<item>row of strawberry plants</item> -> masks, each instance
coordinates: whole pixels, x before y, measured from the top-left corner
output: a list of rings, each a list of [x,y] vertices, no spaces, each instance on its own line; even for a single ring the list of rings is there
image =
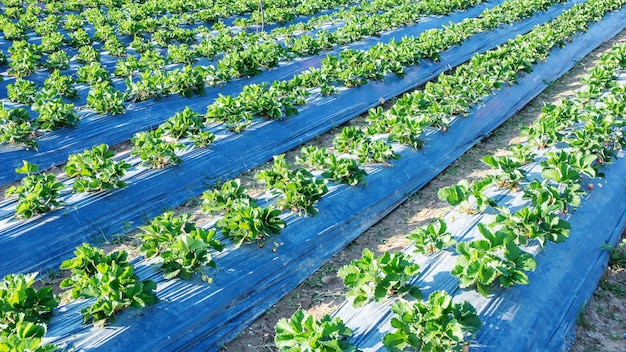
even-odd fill
[[[21,19],[15,24],[8,18],[1,18],[6,32],[13,27],[18,26],[21,35],[12,35],[13,45],[9,50],[11,60],[9,72],[17,77],[23,77],[29,75],[37,68],[37,55],[28,55],[15,49],[15,45],[27,41],[26,30],[32,29],[41,34],[41,44],[38,54],[44,52],[50,54],[46,65],[48,69],[64,69],[69,68],[69,56],[60,48],[65,43],[79,50],[77,56],[79,61],[87,63],[101,60],[97,50],[92,46],[94,39],[102,43],[102,48],[114,56],[125,57],[127,50],[124,43],[117,37],[116,32],[126,36],[131,35],[134,39],[130,44],[137,52],[143,52],[153,47],[152,41],[162,48],[170,48],[172,62],[177,62],[184,52],[193,53],[187,45],[196,42],[196,35],[201,34],[210,36],[210,32],[203,25],[192,29],[187,29],[180,27],[186,20],[178,21],[174,18],[165,16],[158,20],[151,18],[150,27],[147,29],[142,15],[126,15],[123,10],[115,11],[111,9],[107,12],[93,7],[82,15],[70,14],[61,18],[51,14],[43,20],[39,20],[38,16],[44,17],[47,13],[38,7],[28,7],[23,16],[27,18],[25,28],[20,28]],[[67,37],[62,33],[56,32],[62,21],[68,33]],[[95,30],[92,36],[88,33],[85,26],[93,24]],[[212,47],[212,42],[204,42],[197,48]],[[340,1],[323,4],[333,7],[344,3]],[[141,32],[146,29],[151,33],[146,40]],[[171,44],[175,39],[183,44],[179,46]],[[214,27],[219,30],[224,27],[222,23]],[[256,42],[248,40],[249,45]]]
[[[622,131],[624,123],[621,113],[626,103],[623,98],[624,86],[616,83],[617,71],[626,69],[626,46],[622,44],[614,47],[611,53],[603,56],[601,62],[585,80],[588,85],[571,100],[564,101],[562,106],[547,105],[543,110],[542,115],[528,130],[530,144],[514,146],[510,151],[514,158],[486,156],[482,161],[496,169],[496,174],[470,184],[466,181],[440,189],[439,197],[466,212],[485,211],[487,206],[499,212],[489,226],[478,222],[477,226],[483,238],[475,241],[458,243],[456,250],[460,255],[451,274],[460,279],[459,287],[474,285],[481,294],[486,296],[497,279],[504,288],[516,284],[528,284],[528,279],[524,271],[533,271],[537,265],[533,255],[522,250],[519,246],[534,240],[544,247],[546,239],[559,243],[566,239],[569,231],[568,223],[560,217],[579,206],[583,193],[579,183],[586,183],[584,179],[598,176],[600,167],[612,160],[625,141]],[[481,325],[471,304],[466,301],[452,312],[445,309],[452,299],[446,294],[439,291],[432,293],[427,304],[419,302],[412,308],[401,299],[390,307],[395,316],[390,325],[397,330],[384,336],[383,342],[391,350],[401,350],[405,348],[457,350],[463,345],[467,333],[476,332]],[[343,267],[337,272],[348,288],[347,297],[356,308],[372,301],[382,302],[391,295],[402,296],[408,294],[421,300],[420,289],[409,282],[419,275],[419,267],[411,256],[403,253],[386,254],[376,257],[366,248],[362,258]],[[283,350],[294,348],[306,349],[333,343],[356,349],[347,339],[353,334],[337,316],[332,323],[327,315],[319,323],[301,311],[297,311],[290,320],[282,318],[276,327],[276,345]],[[415,254],[427,256],[456,243],[442,218],[436,224],[430,224],[409,235]],[[500,207],[483,192],[488,187],[507,188],[513,192],[519,192],[520,182],[524,185],[523,198],[531,200],[532,206],[523,208],[513,214],[504,206]],[[546,145],[545,140],[533,147],[548,148],[562,142],[568,143],[568,152],[548,152],[534,162],[541,165],[543,181],[527,180],[524,166],[535,158],[532,148],[538,134],[556,136]],[[428,316],[443,319],[438,324],[429,321]],[[441,304],[444,308],[435,306],[435,302]],[[414,317],[416,311],[423,316]],[[489,228],[496,228],[494,234]]]
[[[263,85],[256,85],[246,86],[241,94],[235,98],[228,96],[221,96],[212,104],[208,106],[206,115],[206,123],[215,122],[222,123],[230,131],[239,132],[250,125],[255,117],[274,119],[279,119],[297,112],[293,107],[305,103],[304,97],[311,94],[302,87],[310,88],[321,87],[323,94],[330,94],[336,89],[330,86],[340,77],[344,75],[351,75],[347,68],[352,67],[353,55],[366,62],[369,56],[388,56],[392,52],[404,52],[411,57],[404,58],[392,57],[396,62],[385,60],[385,67],[373,67],[372,70],[377,71],[376,76],[370,79],[379,78],[390,72],[388,67],[395,66],[398,73],[402,72],[403,66],[413,64],[419,59],[414,56],[423,56],[422,51],[412,52],[409,47],[416,49],[426,47],[428,52],[433,53],[449,48],[470,36],[476,28],[486,27],[491,28],[499,23],[493,20],[494,16],[504,22],[510,21],[528,16],[535,12],[549,7],[552,1],[539,2],[535,1],[526,3],[522,7],[518,1],[511,1],[491,10],[486,10],[478,20],[466,20],[459,26],[467,29],[466,37],[451,38],[445,43],[434,43],[432,47],[428,47],[429,40],[435,36],[450,32],[456,33],[459,28],[455,27],[450,29],[432,30],[423,35],[424,40],[417,39],[413,41],[408,38],[399,43],[410,42],[401,48],[393,42],[387,45],[380,45],[373,48],[370,52],[356,51],[344,51],[339,58],[328,57],[322,64],[322,68],[298,75],[293,80],[285,82],[276,82],[270,87]],[[367,80],[362,78],[359,82],[343,83],[349,86],[364,84]],[[357,62],[354,67],[370,67]]]
[[[173,145],[165,143],[161,138],[163,135],[162,131],[157,130],[149,134],[138,135],[134,140],[137,147],[136,154],[140,155],[146,162],[154,166],[163,166],[168,162],[175,162],[180,160],[174,153],[178,145]],[[276,108],[260,107],[259,112],[267,111],[267,116],[281,116],[282,112]],[[205,131],[200,134],[201,145],[211,141],[213,137],[210,133]],[[258,103],[258,99],[254,98],[256,91],[251,91],[250,97],[247,101],[253,103]],[[389,148],[378,142],[371,153],[378,154],[375,148]],[[278,101],[269,105],[279,106],[284,103]],[[32,212],[22,213],[29,217]],[[370,153],[370,152],[363,148],[363,153]],[[241,94],[240,99],[247,95]],[[237,117],[229,114],[230,118]],[[240,122],[235,125],[240,127]],[[179,115],[185,115],[183,112]],[[260,113],[255,114],[260,115]]]
[[[123,94],[112,87],[109,73],[101,64],[94,62],[79,68],[77,82],[88,83],[91,87],[87,99],[87,106],[99,113],[123,113],[125,108],[123,104],[124,100],[139,101],[171,94],[180,94],[184,96],[202,95],[207,76],[213,76],[212,80],[215,85],[215,78],[220,77],[217,82],[240,76],[241,72],[230,75],[233,71],[227,67],[213,72],[199,67],[176,69],[165,74],[154,74],[153,70],[166,64],[156,51],[148,51],[144,62],[143,54],[139,61],[132,57],[137,67],[143,67],[150,71],[144,71],[135,83],[131,77],[127,77],[127,91]],[[3,131],[2,140],[11,143],[23,143],[28,147],[37,147],[33,137],[40,134],[40,125],[45,125],[43,131],[66,125],[72,126],[77,123],[78,119],[72,105],[59,100],[59,97],[76,98],[77,94],[72,77],[61,75],[56,70],[44,83],[44,90],[38,91],[34,82],[20,79],[7,87],[9,99],[19,103],[32,104],[34,109],[38,111],[38,107],[45,104],[55,107],[55,112],[62,108],[63,113],[56,112],[53,117],[56,122],[54,124],[30,123],[27,115],[20,111],[19,118],[6,118],[5,121],[11,126]],[[426,12],[442,13],[452,9],[436,7],[429,4],[422,6]],[[19,42],[24,47],[36,54],[36,47]],[[136,70],[125,64],[123,72],[129,74]],[[275,51],[280,56],[270,60],[276,64],[278,59],[291,57],[283,55]],[[237,51],[238,60],[247,56]],[[259,73],[257,65],[261,62],[256,60],[254,71]],[[241,66],[231,60],[230,62],[236,66]],[[395,21],[395,26],[404,23]],[[379,22],[375,17],[371,23]]]

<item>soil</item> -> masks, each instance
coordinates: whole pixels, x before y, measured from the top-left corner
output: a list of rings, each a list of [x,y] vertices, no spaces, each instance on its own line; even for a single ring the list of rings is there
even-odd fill
[[[603,45],[575,65],[573,69],[553,84],[524,108],[460,158],[423,188],[412,196],[387,216],[322,265],[315,273],[282,299],[235,338],[223,346],[222,351],[276,351],[274,344],[274,327],[280,318],[288,318],[298,309],[303,309],[318,318],[336,311],[345,300],[345,287],[336,274],[338,269],[353,260],[360,258],[363,249],[368,248],[378,255],[386,251],[399,251],[408,245],[407,235],[412,231],[442,216],[452,208],[436,196],[440,188],[454,184],[463,179],[472,180],[484,176],[490,169],[480,161],[484,155],[504,155],[510,146],[525,141],[519,136],[522,127],[530,125],[540,114],[545,103],[555,104],[571,95],[582,86],[581,77],[594,67],[601,54],[607,51],[618,42],[626,42],[626,31],[622,31],[614,39]],[[578,336],[571,351],[626,351],[626,270],[610,267],[585,311],[579,318]],[[332,140],[334,131],[320,137],[316,143]],[[363,116],[349,123],[361,125]]]

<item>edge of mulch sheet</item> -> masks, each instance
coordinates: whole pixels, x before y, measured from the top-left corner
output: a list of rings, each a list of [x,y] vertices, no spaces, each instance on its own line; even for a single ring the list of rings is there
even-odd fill
[[[129,180],[127,188],[90,195],[72,195],[72,204],[33,219],[20,221],[10,218],[10,208],[5,204],[4,214],[0,201],[0,257],[5,258],[0,263],[0,276],[10,273],[48,270],[57,267],[65,259],[70,258],[75,247],[86,241],[101,240],[128,229],[128,225],[136,226],[168,209],[184,204],[187,200],[200,194],[210,186],[230,178],[270,160],[272,156],[286,152],[379,104],[381,98],[387,100],[431,79],[441,72],[468,60],[477,52],[482,52],[520,33],[525,33],[542,19],[546,20],[554,17],[578,1],[573,1],[553,8],[519,24],[476,35],[465,42],[443,53],[440,62],[424,61],[418,65],[407,69],[405,78],[390,76],[381,82],[371,82],[361,87],[345,90],[331,99],[320,99],[312,102],[296,116],[281,121],[261,122],[238,135],[231,135],[205,149],[195,149],[182,156],[184,161],[180,165],[160,170],[148,170]],[[457,154],[445,151],[440,153],[442,165],[447,165],[457,158]],[[468,131],[470,135],[463,151],[483,134],[473,135],[476,131]],[[492,109],[500,109],[497,103]]]
[[[192,350],[215,350],[232,338],[317,269],[325,260],[348,244],[435,176],[465,151],[522,107],[545,87],[544,80],[554,80],[568,70],[576,60],[616,34],[623,26],[626,10],[606,15],[602,22],[591,25],[588,32],[575,37],[574,42],[562,49],[553,50],[547,62],[536,65],[532,73],[520,79],[519,85],[508,87],[485,100],[484,105],[467,118],[456,118],[447,133],[438,133],[427,148],[417,152],[401,149],[402,158],[389,167],[379,167],[370,174],[367,187],[332,186],[331,192],[318,203],[319,213],[316,217],[299,218],[290,214],[286,219],[288,224],[280,236],[271,239],[281,243],[276,253],[272,252],[269,245],[262,249],[252,245],[228,249],[217,257],[218,270],[206,272],[215,279],[212,285],[206,284],[198,278],[190,281],[176,280],[164,281],[155,268],[144,261],[137,263],[137,272],[144,279],[152,279],[158,282],[157,292],[162,302],[142,310],[128,310],[119,315],[117,322],[104,329],[83,325],[79,312],[86,302],[74,302],[60,308],[51,322],[45,342],[85,349],[97,349],[109,351]]]

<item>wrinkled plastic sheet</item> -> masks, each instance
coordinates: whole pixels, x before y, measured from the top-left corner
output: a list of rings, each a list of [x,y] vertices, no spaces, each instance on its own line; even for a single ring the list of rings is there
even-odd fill
[[[270,245],[260,248],[254,245],[246,245],[236,249],[229,247],[215,258],[219,269],[207,272],[215,281],[208,285],[197,278],[189,281],[177,280],[164,281],[155,268],[142,261],[137,264],[137,273],[143,278],[158,281],[157,292],[162,302],[142,310],[129,310],[119,314],[117,322],[103,329],[82,325],[79,311],[87,302],[73,302],[60,308],[50,324],[46,342],[71,345],[79,349],[97,349],[109,351],[194,350],[217,350],[222,344],[236,336],[240,331],[311,274],[325,261],[386,215],[450,164],[463,153],[521,108],[542,90],[536,86],[546,87],[544,82],[556,79],[570,68],[574,62],[617,33],[623,26],[626,9],[607,17],[603,22],[591,25],[588,33],[579,36],[565,48],[553,51],[547,62],[537,65],[532,73],[520,79],[519,85],[508,87],[489,98],[467,118],[456,118],[446,133],[432,131],[426,147],[418,152],[396,146],[402,157],[389,167],[372,167],[369,171],[367,187],[332,186],[329,193],[318,203],[319,214],[315,217],[286,216],[287,227],[271,240],[282,243],[274,254]],[[487,314],[494,316],[492,335],[478,337],[479,341],[508,341],[502,330],[517,330],[522,334],[544,329],[543,325],[535,326],[536,316],[527,315],[526,328],[517,328],[517,322],[505,321],[517,311],[533,309],[518,305],[506,311],[499,309],[514,302],[497,300],[487,307],[480,306],[483,321]],[[615,179],[624,173],[616,167],[624,162],[611,165],[611,172],[607,174],[606,186],[581,207],[571,221],[573,227],[581,227],[582,220],[597,218],[597,208],[587,210],[590,204],[602,203],[606,196],[618,201],[622,193],[609,191],[609,185],[619,183],[624,189],[624,181]],[[361,318],[360,324],[355,329],[351,317],[345,317],[354,331],[356,341],[362,349],[376,344],[369,339],[378,339],[382,327],[377,319],[384,310],[373,305],[369,315]],[[551,266],[545,260],[557,261],[564,259],[550,256],[554,250],[575,249],[577,234],[573,233],[569,242],[556,246],[549,246],[539,255],[540,267],[533,275],[537,275]],[[454,281],[449,276],[434,275],[437,282]],[[593,230],[617,229],[608,223],[597,227]],[[428,275],[429,265],[422,265],[423,275]],[[526,296],[537,302],[540,297]],[[485,327],[480,334],[487,334],[489,330]],[[552,294],[553,299],[558,299],[561,294]],[[434,288],[424,287],[425,293]]]
[[[39,151],[28,150],[6,146],[0,147],[0,185],[20,179],[23,175],[15,174],[14,169],[21,166],[23,160],[38,164],[42,170],[64,163],[70,154],[77,153],[101,143],[113,145],[127,141],[137,132],[155,128],[186,106],[199,113],[205,113],[207,105],[211,104],[218,95],[237,95],[245,85],[280,80],[288,80],[301,71],[314,67],[320,67],[321,61],[328,54],[337,56],[343,47],[320,55],[281,64],[278,68],[247,79],[237,79],[221,87],[208,87],[204,96],[188,98],[177,95],[169,96],[161,99],[129,104],[125,114],[112,116],[93,113],[86,113],[76,128],[63,128],[47,134],[38,139]],[[536,24],[558,16],[562,11],[583,0],[575,0],[564,4],[557,4],[548,11],[536,14],[533,18],[493,31],[478,34],[461,45],[447,51],[439,63],[424,61],[419,67],[423,74],[419,79],[409,74],[403,81],[411,83],[404,87],[402,91],[389,91],[396,95],[424,83],[428,79],[434,77],[443,70],[457,65],[467,60],[472,52],[486,50],[504,42],[518,34],[526,32]],[[369,37],[347,47],[353,49],[366,49],[375,45],[379,42],[387,43],[392,40],[398,41],[404,36],[416,36],[426,30],[439,27],[450,22],[461,22],[464,18],[477,16],[484,10],[498,5],[504,1],[499,0],[480,4],[466,11],[459,11],[446,16],[434,16],[426,18],[412,26],[400,28],[393,31],[383,33],[380,38]],[[382,97],[391,98],[391,94],[382,94],[373,100],[362,103],[364,99],[355,99],[356,105],[372,106]],[[88,89],[81,89],[81,102],[85,102]],[[366,110],[356,110],[357,114]]]
[[[390,76],[381,82],[371,82],[364,86],[343,91],[331,98],[318,98],[301,110],[299,115],[281,121],[259,122],[238,135],[229,135],[205,149],[194,149],[183,156],[181,165],[160,170],[148,170],[134,175],[126,188],[86,196],[79,194],[72,195],[66,200],[69,205],[33,219],[18,221],[11,216],[15,201],[0,202],[0,257],[7,258],[0,263],[0,275],[16,272],[52,269],[71,256],[74,247],[86,241],[101,240],[126,229],[129,224],[138,225],[170,208],[179,206],[189,199],[202,193],[209,186],[230,178],[270,160],[273,156],[294,148],[380,103],[380,98],[387,100],[427,81],[444,70],[468,60],[476,52],[482,52],[520,33],[524,33],[537,23],[538,19],[534,18],[519,25],[508,26],[494,32],[482,33],[443,53],[440,62],[424,61],[419,65],[407,69],[405,78]],[[440,155],[448,164],[458,156],[445,150]],[[544,21],[561,12],[553,10],[539,15]],[[135,123],[122,118],[125,124]],[[494,105],[493,110],[501,109],[498,105]]]

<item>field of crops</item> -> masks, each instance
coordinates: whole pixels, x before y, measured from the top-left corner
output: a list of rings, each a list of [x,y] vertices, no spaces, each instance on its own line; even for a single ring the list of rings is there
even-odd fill
[[[576,62],[623,31],[626,25],[626,0],[371,0],[199,0],[76,0],[64,1],[2,0],[0,18],[0,188],[5,196],[0,202],[0,350],[52,351],[62,348],[115,351],[218,350],[346,246],[399,206],[573,67]],[[493,170],[487,175],[442,187],[437,194],[453,208],[448,214],[408,233],[409,247],[377,255],[368,249],[335,273],[345,284],[347,303],[331,315],[316,317],[301,310],[277,322],[272,349],[297,351],[452,350],[567,350],[579,310],[591,295],[608,260],[602,244],[615,244],[626,226],[624,136],[626,113],[626,43],[615,44],[583,79],[583,87],[558,103],[544,106],[541,117],[523,129],[523,142],[481,160]]]

